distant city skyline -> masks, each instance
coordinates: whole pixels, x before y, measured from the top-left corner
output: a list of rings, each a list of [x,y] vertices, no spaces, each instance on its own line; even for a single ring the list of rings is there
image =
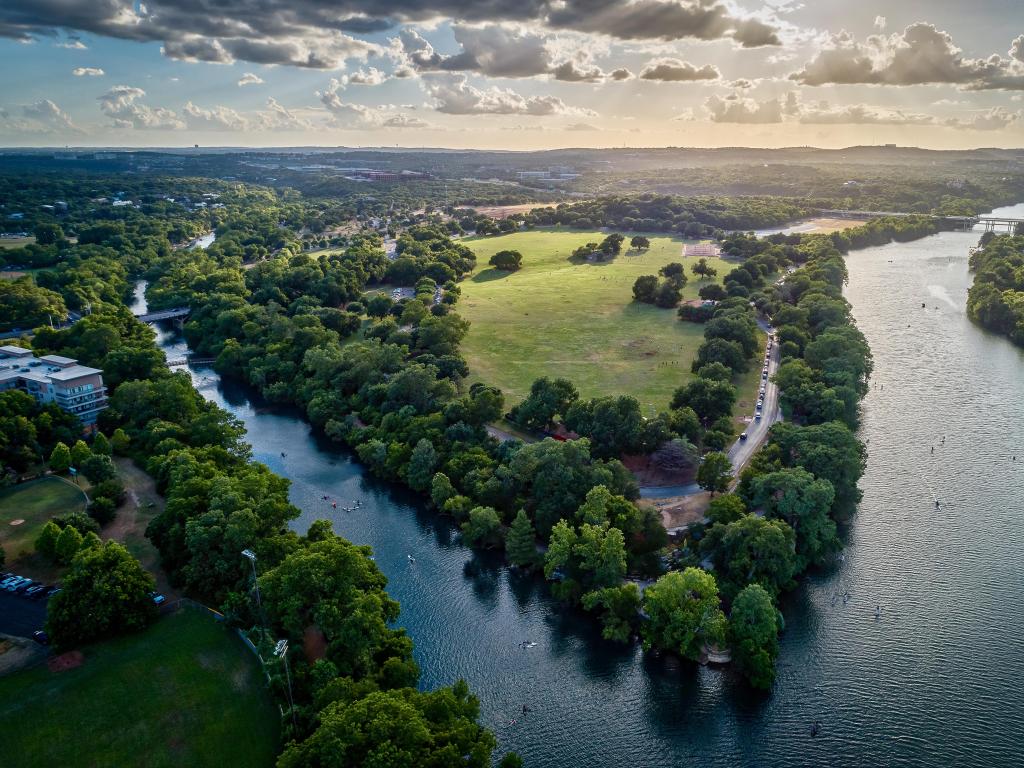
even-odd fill
[[[8,0],[0,6],[0,61],[8,75],[0,85],[0,146],[384,146],[510,149],[628,146],[843,146],[892,143],[940,149],[1024,146],[1024,5],[1015,0],[935,0],[903,3],[776,0],[631,0],[524,0],[374,0],[228,0],[157,0],[140,4],[118,0]]]

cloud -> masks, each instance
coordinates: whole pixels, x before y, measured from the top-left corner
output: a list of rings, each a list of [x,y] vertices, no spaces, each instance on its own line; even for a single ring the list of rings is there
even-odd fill
[[[660,58],[648,62],[641,71],[639,75],[640,79],[669,82],[680,82],[718,79],[721,75],[714,65],[706,65],[698,67],[688,62],[673,58]]]
[[[876,15],[874,22],[874,28],[879,31],[884,31],[887,25],[887,21],[886,17],[880,15]]]
[[[241,87],[249,85],[256,85],[263,84],[264,80],[254,73],[247,72],[238,80],[237,85]]]
[[[759,18],[738,13],[730,0],[473,0],[230,0],[149,0],[140,4],[125,0],[5,0],[0,6],[0,36],[21,40],[57,35],[62,30],[135,41],[161,43],[166,56],[187,60],[229,63],[236,60],[314,68],[340,69],[347,58],[363,58],[370,53],[382,53],[379,46],[350,36],[377,33],[403,23],[454,19],[463,25],[502,22],[527,23],[552,29],[594,33],[625,40],[731,39],[745,48],[780,44],[776,26]]]
[[[102,76],[105,74],[103,69],[95,67],[77,67],[72,70],[72,74],[77,77],[90,76]]]
[[[560,98],[551,95],[526,97],[512,90],[493,87],[480,89],[469,84],[464,76],[433,77],[427,86],[427,91],[434,102],[434,108],[439,112],[458,115],[475,114],[510,114],[540,116],[563,115],[596,116],[594,111],[567,106]]]
[[[419,72],[474,72],[491,77],[512,78],[529,78],[545,76],[564,82],[600,82],[611,77],[593,63],[590,48],[584,48],[584,41],[562,37],[558,38],[516,25],[492,24],[474,26],[455,23],[451,31],[462,49],[454,55],[442,55],[415,29],[402,29],[390,54],[410,69]],[[624,72],[628,76],[628,70],[618,70],[620,80]]]
[[[783,122],[783,104],[779,99],[775,98],[762,101],[741,97],[735,93],[724,97],[713,95],[706,99],[704,103],[704,110],[707,116],[712,122],[725,123],[767,124]]]
[[[933,125],[937,122],[935,116],[919,113],[910,113],[899,110],[892,110],[861,104],[845,105],[834,107],[825,102],[820,102],[810,105],[802,106],[799,113],[798,122],[806,124],[867,124],[890,125]]]
[[[383,128],[412,129],[424,129],[433,127],[430,123],[417,117],[404,114],[396,114],[384,120],[381,125]]]
[[[622,81],[630,79],[633,77],[633,73],[629,69],[623,68],[618,68],[609,73],[609,79],[615,81]]]
[[[594,132],[602,130],[590,124],[581,122],[579,123],[575,123],[565,126],[564,130],[575,132]]]
[[[366,69],[361,69],[345,75],[340,78],[342,83],[346,85],[357,85],[374,86],[382,84],[388,79],[385,73],[373,67]]]
[[[224,130],[239,131],[246,130],[249,126],[249,121],[235,110],[224,106],[216,106],[209,109],[203,109],[188,101],[182,111],[185,121],[189,130]]]
[[[1002,130],[1007,127],[1021,122],[1024,118],[1021,112],[1011,112],[1002,107],[995,107],[984,112],[977,114],[972,118],[967,120],[953,119],[945,121],[946,126],[960,129],[986,131]]]
[[[726,4],[715,0],[567,0],[561,3],[551,3],[545,21],[552,27],[602,34],[621,39],[646,39],[675,40],[689,38],[700,40],[731,39],[743,47],[757,47],[782,44],[774,26],[754,18],[734,15]]]
[[[266,104],[266,110],[257,113],[255,123],[257,128],[261,130],[281,131],[298,130],[308,130],[313,128],[312,123],[295,112],[286,108],[272,97],[268,97]]]
[[[909,25],[903,32],[890,35],[871,35],[862,43],[845,32],[831,35],[822,48],[802,69],[790,75],[790,79],[805,85],[816,86],[831,84],[866,84],[900,86],[928,84],[952,84],[970,90],[993,89],[1024,89],[1024,68],[1019,61],[1005,59],[996,54],[984,59],[966,58],[949,35],[926,22]],[[1015,40],[1011,53],[1021,51]]]
[[[162,107],[152,108],[138,101],[147,94],[140,88],[123,85],[117,85],[98,98],[101,112],[112,120],[115,127],[145,130],[174,130],[186,128],[185,123],[174,111]]]
[[[1009,52],[1010,57],[1019,62],[1024,62],[1024,33],[1013,40]]]
[[[68,41],[56,43],[56,47],[73,50],[87,50],[87,46],[80,40],[76,39],[69,39]]]
[[[54,132],[58,131],[80,133],[81,131],[72,121],[69,115],[50,99],[43,99],[32,104],[24,106],[22,110],[24,116],[33,122],[35,127],[45,132]]]

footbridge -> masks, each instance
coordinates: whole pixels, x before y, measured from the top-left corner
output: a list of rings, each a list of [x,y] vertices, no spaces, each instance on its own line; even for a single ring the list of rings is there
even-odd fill
[[[211,365],[216,362],[214,358],[184,357],[186,358],[168,359],[165,364],[170,368],[192,365]]]
[[[191,311],[189,307],[180,307],[176,308],[135,315],[137,319],[145,323],[149,323],[167,320],[177,319],[187,317]]]
[[[990,217],[942,215],[903,212],[821,209],[820,214],[824,216],[857,220],[869,220],[879,218],[922,216],[938,220],[948,225],[952,228],[968,231],[972,230],[975,225],[994,219]],[[1017,220],[999,219],[998,222],[1015,221]]]

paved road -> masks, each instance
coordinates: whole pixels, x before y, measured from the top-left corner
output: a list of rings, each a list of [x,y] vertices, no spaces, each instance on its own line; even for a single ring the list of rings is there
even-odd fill
[[[27,599],[19,595],[12,594],[4,590],[0,590],[0,633],[5,634],[30,638],[34,631],[42,629],[46,619],[46,602]]]
[[[766,383],[766,391],[762,417],[760,421],[752,420],[746,430],[747,440],[737,439],[727,452],[732,463],[734,476],[738,476],[742,469],[766,439],[771,426],[782,419],[779,403],[779,391],[777,386],[771,379],[777,371],[780,359],[779,352],[779,345],[774,343],[769,360],[769,378]],[[640,487],[640,498],[655,499],[691,495],[702,491],[696,483],[664,487]],[[759,320],[759,326],[767,333],[769,327],[767,323]]]

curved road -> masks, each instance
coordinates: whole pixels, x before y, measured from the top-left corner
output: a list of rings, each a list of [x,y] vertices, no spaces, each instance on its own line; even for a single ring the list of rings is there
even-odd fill
[[[775,423],[782,420],[778,387],[772,379],[777,371],[780,362],[779,345],[774,343],[769,358],[769,367],[762,418],[758,421],[752,419],[746,429],[747,440],[737,439],[729,449],[727,454],[732,462],[733,473],[736,477],[767,437],[770,427]],[[661,487],[649,486],[640,488],[640,498],[654,499],[684,496],[700,493],[702,489],[695,483],[685,485]],[[758,320],[759,326],[767,333],[770,326],[763,321]]]

